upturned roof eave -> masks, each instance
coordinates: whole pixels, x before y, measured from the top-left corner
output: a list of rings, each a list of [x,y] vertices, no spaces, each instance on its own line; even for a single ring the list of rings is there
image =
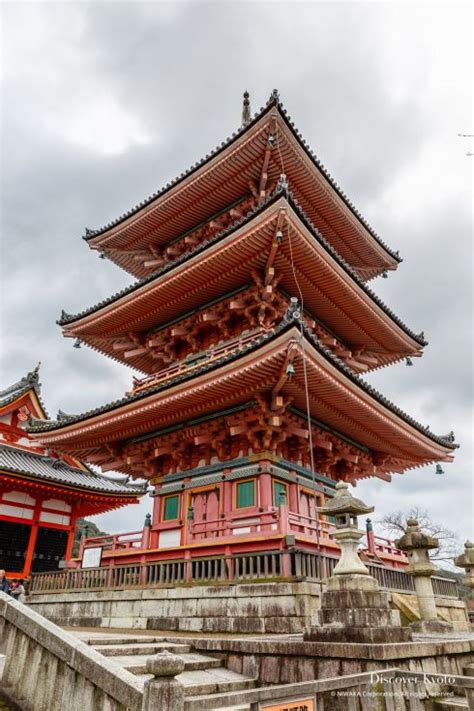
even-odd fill
[[[380,237],[355,207],[311,149],[294,124],[280,100],[277,92],[273,92],[266,106],[262,107],[247,125],[241,127],[206,156],[161,189],[119,217],[96,230],[87,230],[83,238],[90,245],[99,245],[102,240],[110,232],[120,225],[149,207],[152,203],[156,203],[179,185],[222,154],[244,135],[254,128],[273,108],[277,109],[280,116],[290,132],[313,165],[341,199],[363,229],[377,244],[385,253],[394,266],[402,261],[398,253],[390,248]]]
[[[135,499],[145,494],[147,490],[147,484],[134,484],[126,486],[94,472],[89,468],[72,467],[65,462],[61,461],[61,467],[65,475],[70,474],[86,478],[90,476],[91,482],[75,482],[51,478],[44,474],[28,470],[31,465],[31,461],[35,462],[42,461],[43,455],[37,452],[20,449],[3,441],[0,445],[0,451],[24,461],[24,466],[11,462],[0,461],[0,474],[9,474],[47,483],[51,487],[60,487],[72,488],[79,491],[87,491],[95,495],[107,497],[117,497]],[[108,488],[98,488],[99,483],[103,486]]]
[[[198,245],[173,261],[165,265],[155,272],[137,281],[113,295],[77,314],[72,315],[63,311],[60,318],[57,322],[63,329],[64,335],[69,335],[67,325],[74,324],[103,309],[147,285],[152,283],[226,237],[245,226],[262,213],[281,197],[285,197],[292,209],[310,232],[326,251],[345,271],[348,275],[365,293],[391,320],[398,327],[413,341],[416,346],[421,347],[428,345],[422,334],[415,334],[372,290],[357,274],[354,270],[339,254],[312,223],[299,204],[288,190],[279,185],[267,199],[231,226]]]
[[[242,348],[238,354],[228,354],[208,365],[204,364],[189,374],[181,374],[167,381],[140,393],[129,396],[61,422],[53,421],[49,422],[39,421],[27,428],[32,437],[37,434],[39,440],[42,433],[57,431],[74,425],[151,397],[174,386],[197,378],[202,374],[219,368],[228,362],[239,358],[273,340],[286,331],[299,325],[294,310],[290,309],[287,315],[275,329],[268,334],[260,336]],[[419,433],[433,442],[450,451],[460,446],[455,443],[453,432],[447,438],[438,436],[395,405],[351,370],[328,349],[304,326],[305,337],[314,348],[332,365],[377,402],[386,408]]]

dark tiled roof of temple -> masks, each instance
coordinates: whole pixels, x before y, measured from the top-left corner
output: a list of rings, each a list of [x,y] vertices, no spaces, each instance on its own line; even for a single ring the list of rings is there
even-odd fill
[[[41,384],[39,381],[39,375],[41,363],[37,363],[39,364],[30,372],[18,381],[5,389],[0,390],[0,407],[4,407],[13,402],[29,391],[33,389],[43,409],[46,414],[46,409],[40,396]]]
[[[390,256],[399,262],[402,261],[397,252],[393,250],[385,243],[351,202],[348,197],[332,177],[329,172],[311,149],[296,127],[281,101],[277,90],[273,90],[266,105],[261,108],[248,123],[235,132],[203,158],[162,188],[116,219],[97,229],[93,230],[86,228],[85,240],[89,240],[123,221],[169,191],[181,181],[189,176],[224,150],[261,119],[263,115],[273,107],[277,107],[283,119],[316,167],[325,177],[347,206],[377,242]]]
[[[27,451],[11,445],[0,444],[0,471],[42,479],[55,484],[75,487],[113,495],[136,497],[146,493],[147,485],[134,483],[130,484],[125,482],[112,479],[96,473],[89,469],[85,470],[71,466],[59,459],[55,459],[39,453]]]

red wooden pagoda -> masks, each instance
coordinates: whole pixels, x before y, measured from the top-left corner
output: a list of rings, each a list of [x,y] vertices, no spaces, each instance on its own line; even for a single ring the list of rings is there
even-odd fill
[[[454,435],[438,436],[396,407],[362,379],[359,374],[422,354],[425,338],[409,329],[367,286],[368,280],[396,269],[401,258],[385,245],[349,201],[306,145],[273,92],[266,106],[217,149],[170,184],[112,223],[85,235],[89,246],[138,278],[131,286],[74,316],[63,312],[60,321],[64,334],[142,372],[124,398],[77,416],[37,421],[30,426],[31,437],[56,450],[102,467],[146,478],[157,487],[148,555],[159,559],[186,550],[188,556],[279,548],[286,546],[335,548],[327,533],[328,522],[316,522],[314,506],[332,494],[338,479],[354,483],[365,477],[384,478],[434,461],[452,461]],[[135,553],[117,548],[108,552],[112,561]]]
[[[97,474],[77,459],[66,454],[62,456],[30,439],[23,429],[29,417],[34,416],[40,421],[47,418],[40,396],[39,366],[15,384],[0,392],[0,568],[7,570],[7,576],[22,578],[33,572],[57,570],[60,560],[71,558],[74,535],[77,518],[102,513],[138,501],[138,497],[145,493],[146,487],[139,484],[126,484]]]

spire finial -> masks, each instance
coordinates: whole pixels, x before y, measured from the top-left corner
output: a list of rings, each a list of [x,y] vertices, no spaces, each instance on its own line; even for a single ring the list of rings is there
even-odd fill
[[[250,107],[249,92],[246,90],[243,95],[242,119],[242,125],[245,126],[250,122],[251,116]]]

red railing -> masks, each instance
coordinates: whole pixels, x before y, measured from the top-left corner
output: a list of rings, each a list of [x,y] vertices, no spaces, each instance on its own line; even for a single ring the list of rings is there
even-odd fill
[[[209,362],[243,346],[253,340],[263,332],[262,329],[257,329],[245,335],[211,347],[201,353],[190,354],[184,359],[152,375],[141,379],[133,378],[133,392],[135,393],[155,385],[174,376],[185,372],[189,372]]]
[[[144,588],[190,584],[233,583],[282,579],[320,582],[331,575],[338,560],[334,555],[292,548],[281,550],[267,550],[250,553],[239,553],[203,556],[194,551],[196,557],[186,556],[189,551],[177,553],[175,558],[157,561],[148,561],[86,569],[77,569],[33,574],[30,589],[32,594],[68,591],[86,591],[108,589]],[[401,570],[374,563],[368,563],[369,571],[378,581],[382,589],[410,593],[414,591],[413,577]],[[457,582],[451,579],[433,578],[435,596],[457,598]]]
[[[113,534],[93,537],[82,537],[80,544],[79,557],[81,559],[85,549],[92,548],[96,548],[100,547],[104,551],[114,551],[135,549],[139,550],[144,548],[146,543],[144,533],[147,532],[143,530],[130,532]]]
[[[290,534],[299,534],[310,537],[337,555],[337,544],[331,542],[334,525],[325,520],[289,511],[285,504],[278,508],[256,509],[244,512],[231,512],[224,517],[209,519],[201,521],[188,521],[186,526],[175,526],[181,530],[184,528],[183,544],[178,548],[184,549],[190,544],[200,542],[204,545],[213,541],[227,539],[229,543],[241,541],[250,534],[254,537],[267,538],[269,534],[283,535]],[[79,559],[81,559],[85,549],[101,547],[104,552],[112,554],[118,552],[146,552],[150,547],[150,526],[145,526],[143,530],[95,537],[88,537],[81,540]],[[372,547],[364,543],[362,549],[370,557],[401,565],[406,563],[406,554],[398,549],[390,539],[372,535]],[[159,525],[154,530],[158,536],[162,529]]]
[[[400,558],[400,560],[406,560],[407,556],[405,552],[397,548],[392,540],[378,536],[374,536],[375,550],[376,554],[381,555],[387,555],[395,557]]]

